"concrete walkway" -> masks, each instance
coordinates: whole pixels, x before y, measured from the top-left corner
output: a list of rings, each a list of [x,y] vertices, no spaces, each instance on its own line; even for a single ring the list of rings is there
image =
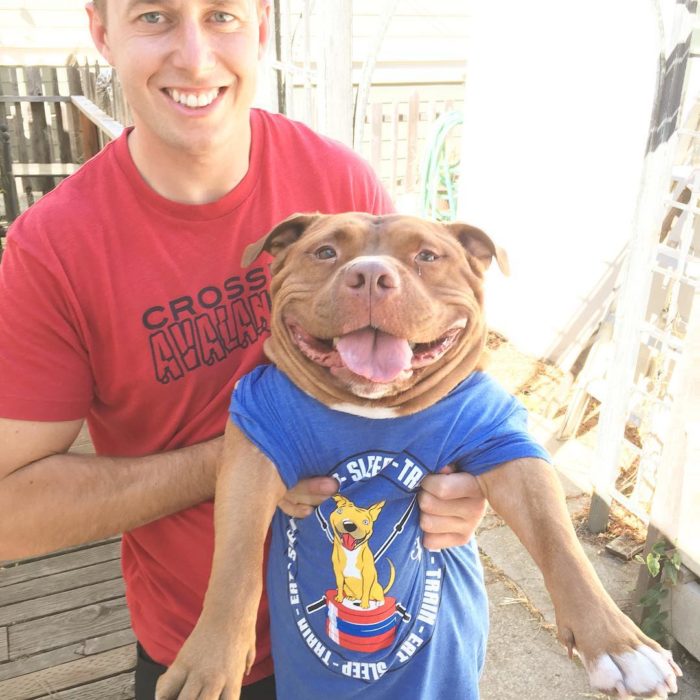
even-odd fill
[[[483,554],[490,605],[491,629],[486,664],[481,684],[482,700],[571,700],[585,698],[605,698],[590,689],[585,672],[579,660],[569,661],[565,650],[557,641],[553,631],[554,613],[540,573],[519,541],[497,516],[490,514],[485,519],[478,534],[478,542]],[[556,443],[552,424],[538,420],[532,427],[540,441],[548,446],[563,482],[571,512],[579,510],[587,501],[590,490],[586,480],[591,456],[587,450],[575,441]],[[623,611],[629,612],[640,566],[633,562],[625,562],[605,552],[604,548],[583,541],[584,549],[606,588]],[[679,693],[674,697],[680,700],[700,700],[700,663],[681,651],[676,656],[684,671],[684,677],[679,680]]]

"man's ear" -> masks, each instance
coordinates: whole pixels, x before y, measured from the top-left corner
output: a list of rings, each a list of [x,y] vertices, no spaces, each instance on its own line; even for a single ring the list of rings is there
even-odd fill
[[[289,217],[279,224],[263,237],[245,249],[241,263],[243,267],[249,266],[264,250],[276,257],[299,239],[310,226],[324,215],[318,214],[295,214]]]
[[[269,0],[258,0],[258,33],[259,43],[258,58],[262,59],[265,55],[267,51],[270,34],[270,4]]]
[[[470,225],[456,222],[458,223],[445,224],[445,228],[455,237],[470,255],[480,261],[484,269],[488,269],[493,258],[495,258],[502,273],[506,276],[510,274],[510,269],[507,255],[505,251],[494,243],[489,236],[480,229]]]
[[[95,6],[93,2],[88,2],[85,7],[89,21],[89,29],[95,46],[100,53],[110,65],[113,65],[112,55],[107,34],[106,19],[100,13]],[[105,6],[104,11],[108,11]]]

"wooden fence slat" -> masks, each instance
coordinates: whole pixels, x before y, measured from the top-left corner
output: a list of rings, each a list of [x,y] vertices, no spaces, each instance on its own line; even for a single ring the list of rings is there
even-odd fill
[[[92,683],[78,687],[71,688],[67,690],[52,694],[50,700],[133,700],[134,696],[134,675],[130,672],[108,678]]]
[[[414,192],[417,180],[416,172],[417,166],[417,133],[420,108],[419,96],[418,92],[414,92],[409,99],[408,126],[408,146],[406,162],[406,173],[405,192]]]
[[[52,161],[50,132],[46,118],[45,105],[42,101],[29,103],[31,113],[30,130],[30,149],[32,154],[31,162],[48,163]],[[39,66],[28,66],[26,70],[29,94],[35,96],[44,95],[42,74]],[[54,188],[53,178],[41,177],[36,179],[37,188],[44,194]],[[31,189],[34,190],[34,182]]]
[[[135,645],[128,645],[94,656],[85,658],[0,682],[0,697],[16,700],[31,700],[42,697],[55,697],[54,693],[132,670],[135,665]],[[71,694],[64,697],[76,697]]]
[[[65,571],[86,567],[96,563],[119,559],[120,555],[120,542],[116,541],[86,549],[82,549],[58,556],[35,560],[26,563],[20,562],[9,564],[6,568],[0,569],[0,591],[5,586]]]
[[[28,160],[28,144],[27,137],[25,133],[24,124],[26,116],[20,103],[15,101],[10,104],[13,114],[10,132],[12,152],[13,160],[17,160],[25,162]],[[8,96],[16,96],[21,94],[19,86],[20,80],[19,76],[21,71],[19,67],[8,66],[2,69],[5,74],[3,82],[4,86],[3,89]]]
[[[133,631],[129,628],[85,640],[53,650],[19,658],[0,665],[0,681],[3,681],[75,661],[80,658],[89,657],[120,647],[135,643],[136,640]]]
[[[0,625],[10,625],[42,618],[62,612],[74,610],[118,598],[123,598],[125,594],[123,579],[120,578],[88,585],[76,589],[58,592],[28,601],[24,601],[0,607]]]
[[[0,594],[0,602],[2,606],[7,606],[25,601],[30,601],[48,595],[72,590],[97,583],[119,579],[121,575],[121,567],[118,558],[110,561],[70,571],[64,572],[3,587]],[[4,610],[0,606],[0,613]]]
[[[130,620],[124,599],[115,599],[68,612],[59,613],[45,618],[15,625],[9,628],[9,655],[10,659],[59,647],[68,644],[74,643],[83,639],[129,628]]]
[[[391,159],[390,184],[390,193],[392,200],[396,199],[398,180],[398,144],[399,124],[398,120],[399,110],[399,103],[396,99],[392,104]]]
[[[372,136],[371,157],[371,162],[376,172],[380,172],[381,160],[382,138],[382,103],[374,103],[371,109],[371,132]]]
[[[65,106],[61,103],[57,102],[52,105],[53,111],[53,120],[55,127],[52,131],[56,137],[56,141],[58,160],[63,163],[71,163],[76,162],[71,147],[69,135],[64,126],[64,112]],[[58,77],[58,67],[51,67],[49,90],[51,95],[60,96],[60,89]]]

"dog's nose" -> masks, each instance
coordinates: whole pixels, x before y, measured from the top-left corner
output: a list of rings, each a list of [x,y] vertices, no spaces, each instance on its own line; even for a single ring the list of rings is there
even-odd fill
[[[347,520],[343,522],[343,526],[346,532],[350,533],[354,532],[357,528],[357,526],[351,521]]]
[[[383,295],[399,289],[400,285],[400,279],[396,269],[382,260],[377,258],[356,259],[348,265],[345,274],[345,285],[356,292],[366,292]]]

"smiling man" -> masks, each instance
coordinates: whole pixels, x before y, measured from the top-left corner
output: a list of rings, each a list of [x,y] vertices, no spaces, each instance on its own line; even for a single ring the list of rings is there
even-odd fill
[[[210,570],[213,545],[212,496],[230,394],[237,379],[263,361],[262,343],[269,334],[268,268],[265,260],[243,270],[240,263],[244,249],[293,212],[364,210],[382,215],[394,207],[369,166],[346,148],[282,117],[251,108],[259,61],[269,37],[269,7],[260,0],[103,0],[86,6],[96,47],[117,70],[132,111],[134,126],[28,210],[12,225],[0,273],[0,560],[30,556],[124,532],[122,561],[132,624],[139,641],[136,688],[138,700],[152,699],[156,680],[175,657],[199,616]],[[427,546],[437,548],[467,542],[483,512],[484,502],[472,477],[464,473],[429,477],[420,498]],[[264,595],[258,620],[257,658],[242,697],[274,699],[266,604]],[[288,514],[303,516],[337,489],[334,479],[320,478],[300,484],[281,504]],[[97,454],[81,455],[66,452],[86,419]]]

